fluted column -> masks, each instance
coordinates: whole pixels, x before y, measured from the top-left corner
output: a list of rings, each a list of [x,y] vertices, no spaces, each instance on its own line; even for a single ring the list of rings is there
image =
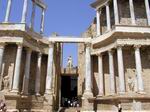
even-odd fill
[[[2,78],[3,80],[2,68],[3,58],[5,45],[4,43],[0,43],[0,90],[2,90]]]
[[[28,95],[28,90],[29,80],[30,72],[30,68],[31,56],[32,50],[28,48],[26,53],[26,57],[25,70],[23,81],[22,94],[24,94]]]
[[[24,0],[23,11],[22,12],[22,16],[21,23],[26,23],[27,13],[28,4],[28,0]]]
[[[135,57],[136,71],[137,78],[138,86],[138,91],[140,92],[144,92],[143,82],[142,73],[142,67],[141,62],[140,49],[141,46],[140,45],[136,45],[134,46],[135,50]]]
[[[21,63],[22,49],[22,44],[18,44],[17,52],[16,57],[15,67],[13,80],[12,91],[13,92],[14,92],[18,93],[19,91],[19,87],[20,73]]]
[[[97,36],[101,35],[100,28],[101,28],[100,17],[101,13],[101,9],[97,9],[96,13],[96,17],[97,25],[96,23]]]
[[[92,97],[93,95],[91,88],[92,88],[92,84],[91,69],[91,54],[90,56],[91,48],[91,44],[90,43],[86,43],[85,47],[86,45],[85,58],[85,86],[84,95],[87,95]]]
[[[36,5],[35,2],[32,2],[32,12],[31,19],[30,28],[33,29],[34,27],[35,14]]]
[[[43,34],[44,30],[44,26],[45,14],[45,9],[42,9],[42,12],[41,23],[40,33]]]
[[[41,79],[40,81],[41,77],[41,65],[42,57],[42,53],[39,53],[38,56],[37,66],[36,71],[36,76],[35,87],[35,91],[36,95],[40,95],[40,85]]]
[[[123,59],[122,46],[120,45],[118,46],[117,47],[117,55],[118,65],[118,69],[119,81],[119,85],[120,93],[123,94],[125,93],[125,82],[124,69]]]
[[[109,67],[110,81],[110,91],[111,95],[115,94],[115,83],[114,70],[114,66],[113,55],[113,51],[111,50],[108,51],[109,61]]]
[[[147,17],[148,25],[150,25],[150,9],[149,4],[149,0],[145,0],[145,5]]]
[[[103,79],[104,81],[103,70],[103,63],[102,54],[98,54],[98,73],[99,83],[99,87],[98,85],[99,89],[99,93],[98,96],[103,96],[104,94],[104,83]]]
[[[110,31],[111,29],[111,24],[110,13],[110,9],[109,2],[105,5],[106,7],[106,14],[107,26],[107,31]]]
[[[118,5],[117,0],[113,0],[113,4],[114,12],[115,21],[115,25],[118,25],[119,23],[119,18],[118,9]]]
[[[129,2],[130,12],[132,25],[135,25],[136,24],[135,20],[135,16],[134,7],[133,0],[129,0]]]
[[[52,86],[53,72],[53,56],[54,48],[54,44],[52,41],[49,46],[48,60],[47,70],[46,83],[46,89],[45,94],[52,94]]]
[[[3,21],[7,23],[9,21],[10,15],[11,10],[12,0],[8,0],[7,5],[6,13],[5,17],[5,21]]]

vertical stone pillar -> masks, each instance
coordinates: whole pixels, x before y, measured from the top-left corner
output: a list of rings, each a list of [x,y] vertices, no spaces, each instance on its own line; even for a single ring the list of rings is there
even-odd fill
[[[149,4],[149,0],[145,0],[145,5],[147,17],[148,24],[150,27],[150,9]]]
[[[36,71],[36,75],[35,88],[35,92],[38,97],[40,94],[40,85],[41,79],[40,81],[41,77],[40,78],[41,74],[41,65],[42,57],[42,53],[39,53],[38,56],[37,66]]]
[[[101,35],[100,28],[101,28],[100,17],[101,13],[101,9],[97,9],[96,14],[97,26],[96,24],[97,36]]]
[[[28,88],[29,82],[30,70],[30,66],[31,56],[32,50],[29,48],[28,48],[26,53],[26,57],[25,70],[23,81],[22,94],[24,94],[28,95]]]
[[[86,43],[86,47],[85,58],[85,86],[84,95],[86,95],[90,97],[94,96],[93,95],[91,88],[92,88],[92,84],[91,69],[91,55],[90,54],[91,50],[90,52],[91,48],[91,44],[90,43]]]
[[[52,94],[52,86],[53,72],[53,56],[54,48],[54,44],[52,41],[49,46],[49,50],[48,59],[47,71],[46,82],[46,89],[45,94]]]
[[[98,54],[98,71],[99,85],[99,92],[98,96],[103,96],[104,94],[104,83],[103,79],[104,81],[103,70],[103,63],[102,54]]]
[[[33,29],[34,28],[34,24],[35,14],[36,5],[34,1],[32,1],[32,12],[31,19],[30,28]]]
[[[22,12],[22,16],[21,23],[25,23],[26,22],[27,12],[28,4],[28,0],[24,0],[23,11]]]
[[[5,21],[7,23],[9,21],[11,9],[12,0],[8,0],[6,12],[5,19],[4,23]]]
[[[143,82],[142,73],[142,67],[141,62],[140,49],[141,46],[140,45],[136,45],[135,47],[134,45],[135,51],[135,57],[136,71],[137,78],[138,86],[138,91],[142,93],[144,92]]]
[[[113,0],[113,4],[114,12],[115,21],[115,25],[118,25],[119,23],[119,18],[118,9],[118,5],[117,0]]]
[[[134,8],[133,1],[134,0],[129,0],[129,2],[130,12],[132,25],[136,25],[135,16]]]
[[[19,91],[19,87],[20,73],[21,63],[22,49],[22,44],[19,43],[18,45],[16,57],[15,68],[13,80],[12,91],[13,92],[18,93]]]
[[[106,5],[106,13],[107,25],[107,31],[110,31],[111,29],[111,25],[110,12],[109,1]]]
[[[114,70],[114,66],[113,55],[113,51],[111,50],[108,51],[109,61],[109,67],[110,81],[110,91],[111,95],[115,94],[115,83]]]
[[[2,78],[3,80],[2,67],[3,60],[4,50],[5,44],[4,43],[0,43],[0,90],[2,90]]]
[[[42,12],[41,23],[40,33],[43,34],[44,30],[44,26],[45,14],[45,9],[42,9]]]
[[[120,93],[123,94],[125,93],[125,82],[124,69],[123,59],[122,46],[120,45],[118,46],[117,47],[117,53],[118,65],[118,69],[119,81],[119,85]]]

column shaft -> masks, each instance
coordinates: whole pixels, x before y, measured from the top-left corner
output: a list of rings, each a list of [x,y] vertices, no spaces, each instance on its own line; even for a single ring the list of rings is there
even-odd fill
[[[28,0],[24,0],[23,11],[22,12],[22,16],[21,23],[26,23],[27,12],[28,4]]]
[[[47,71],[46,84],[46,89],[45,94],[51,94],[52,92],[52,86],[53,72],[53,53],[54,49],[53,46],[54,48],[54,43],[50,43],[49,50],[48,60]]]
[[[118,46],[117,48],[117,52],[118,66],[118,71],[119,79],[119,83],[120,93],[125,93],[125,82],[124,69],[123,59],[122,46]]]
[[[40,33],[43,34],[44,30],[44,26],[45,14],[45,10],[43,8],[42,11],[41,24]]]
[[[33,29],[34,27],[35,14],[35,10],[36,6],[35,2],[32,2],[32,12],[31,19],[30,28]]]
[[[40,83],[41,79],[40,81],[41,77],[40,78],[41,74],[41,66],[42,58],[42,54],[40,52],[38,55],[38,59],[36,71],[36,78],[35,87],[35,91],[36,95],[40,95]]]
[[[114,70],[114,64],[113,57],[113,53],[110,49],[110,51],[108,51],[109,61],[109,66],[110,80],[110,92],[112,95],[115,94],[115,83]]]
[[[110,10],[109,3],[107,3],[106,6],[106,13],[107,25],[107,31],[110,31],[111,29],[111,23],[110,14]]]
[[[84,95],[87,95],[92,97],[93,96],[91,88],[92,88],[92,83],[91,70],[91,58],[90,51],[91,47],[90,49],[91,45],[92,44],[88,43],[86,45],[85,58],[85,88]]]
[[[10,17],[11,8],[12,0],[8,0],[6,12],[5,18],[5,22],[8,22]]]
[[[115,25],[118,25],[119,23],[119,18],[118,9],[118,5],[117,0],[113,0],[114,13],[115,21]]]
[[[5,44],[0,44],[0,90],[2,90],[2,78],[3,80],[2,67],[3,60],[4,50]]]
[[[133,0],[129,0],[129,2],[130,12],[132,25],[135,25],[136,24],[135,20],[135,16],[134,7]]]
[[[103,79],[104,81],[103,70],[103,61],[102,63],[103,59],[102,61],[102,55],[100,53],[98,56],[98,70],[99,84],[99,96],[103,96],[104,94],[104,84],[103,86],[104,82]]]
[[[30,70],[30,66],[31,56],[31,52],[33,52],[29,49],[27,49],[26,58],[25,70],[23,82],[22,94],[28,94],[28,88],[29,82]]]
[[[97,10],[96,13],[97,26],[96,24],[97,28],[97,36],[101,35],[100,29],[101,25],[100,24],[100,19],[101,11]]]
[[[21,62],[22,50],[22,45],[20,44],[18,44],[18,47],[16,57],[15,68],[13,80],[12,92],[19,92],[19,87],[20,73]]]
[[[143,92],[144,90],[143,84],[142,71],[141,59],[140,52],[140,46],[135,46],[135,58],[136,68],[136,72],[138,84],[138,90],[139,92]]]
[[[148,25],[150,25],[150,9],[149,4],[149,0],[145,0],[145,5],[147,17]]]

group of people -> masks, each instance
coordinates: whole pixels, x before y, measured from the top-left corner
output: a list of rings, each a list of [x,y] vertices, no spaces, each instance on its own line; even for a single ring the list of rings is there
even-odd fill
[[[63,98],[62,101],[62,106],[65,107],[79,107],[79,102],[77,97],[73,97],[72,99],[67,98]]]
[[[7,109],[6,106],[5,102],[2,100],[0,100],[0,111],[5,112],[6,112]]]

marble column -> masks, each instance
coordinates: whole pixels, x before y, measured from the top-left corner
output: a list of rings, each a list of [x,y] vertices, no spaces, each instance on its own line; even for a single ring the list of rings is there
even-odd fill
[[[96,28],[97,32],[97,36],[101,35],[100,28],[101,28],[100,17],[101,13],[101,9],[97,9],[96,14],[96,19],[97,23],[96,26],[97,30]]]
[[[46,80],[46,89],[45,94],[52,94],[52,86],[53,72],[53,56],[54,48],[54,44],[52,41],[49,45],[49,49],[48,58],[47,73]]]
[[[115,94],[115,83],[114,70],[114,66],[113,55],[113,51],[111,50],[108,51],[109,61],[109,67],[110,81],[110,91],[111,95]]]
[[[148,24],[150,27],[150,9],[149,4],[149,0],[145,0],[145,5],[147,17]]]
[[[92,83],[91,68],[91,53],[90,55],[91,49],[91,44],[90,43],[86,43],[85,47],[86,45],[85,58],[85,86],[84,95],[86,95],[90,97],[94,96],[93,95],[91,88],[92,88]]]
[[[23,46],[22,48],[22,44],[18,44],[17,52],[16,57],[15,67],[13,80],[12,91],[13,92],[18,93],[19,92],[19,88],[20,74],[21,62],[22,50]]]
[[[103,79],[104,81],[103,70],[103,63],[102,54],[98,54],[98,73],[99,83],[99,87],[98,85],[99,89],[99,93],[98,96],[103,96],[104,94],[104,83]]]
[[[25,70],[23,81],[22,94],[24,94],[28,95],[28,87],[29,83],[30,69],[31,56],[32,50],[29,48],[28,48],[26,53],[26,57]]]
[[[110,31],[111,29],[111,24],[110,13],[110,9],[109,2],[105,5],[106,7],[106,14],[107,26],[107,31]]]
[[[120,45],[121,46],[117,46],[117,54],[118,66],[118,70],[119,80],[119,84],[120,94],[124,94],[125,92],[125,82],[124,69],[123,59],[122,46]]]
[[[22,16],[21,23],[26,23],[27,13],[28,4],[28,0],[24,0],[23,11],[22,12]]]
[[[8,0],[6,12],[5,19],[4,23],[5,21],[7,23],[9,21],[10,15],[11,10],[12,0]]]
[[[36,74],[35,87],[35,92],[38,97],[40,94],[40,85],[41,79],[40,81],[41,77],[41,67],[42,57],[42,53],[39,53],[38,56],[37,66],[36,70]]]
[[[119,18],[118,9],[118,5],[117,0],[113,0],[113,4],[114,12],[115,21],[115,25],[118,25],[119,23]]]
[[[134,7],[133,0],[129,0],[129,2],[130,12],[132,25],[136,25],[135,16]]]
[[[142,73],[142,67],[141,62],[140,49],[141,46],[140,45],[136,45],[134,46],[135,50],[135,57],[136,71],[137,78],[138,88],[139,93],[140,92],[144,92],[143,82]]]
[[[34,26],[35,14],[36,6],[35,2],[32,2],[32,9],[31,20],[30,27],[33,31]]]
[[[44,26],[45,14],[45,9],[42,9],[42,12],[41,23],[40,33],[43,34],[44,30]]]
[[[5,45],[4,43],[0,43],[0,90],[2,90],[2,78],[3,80],[2,68],[3,58]]]

